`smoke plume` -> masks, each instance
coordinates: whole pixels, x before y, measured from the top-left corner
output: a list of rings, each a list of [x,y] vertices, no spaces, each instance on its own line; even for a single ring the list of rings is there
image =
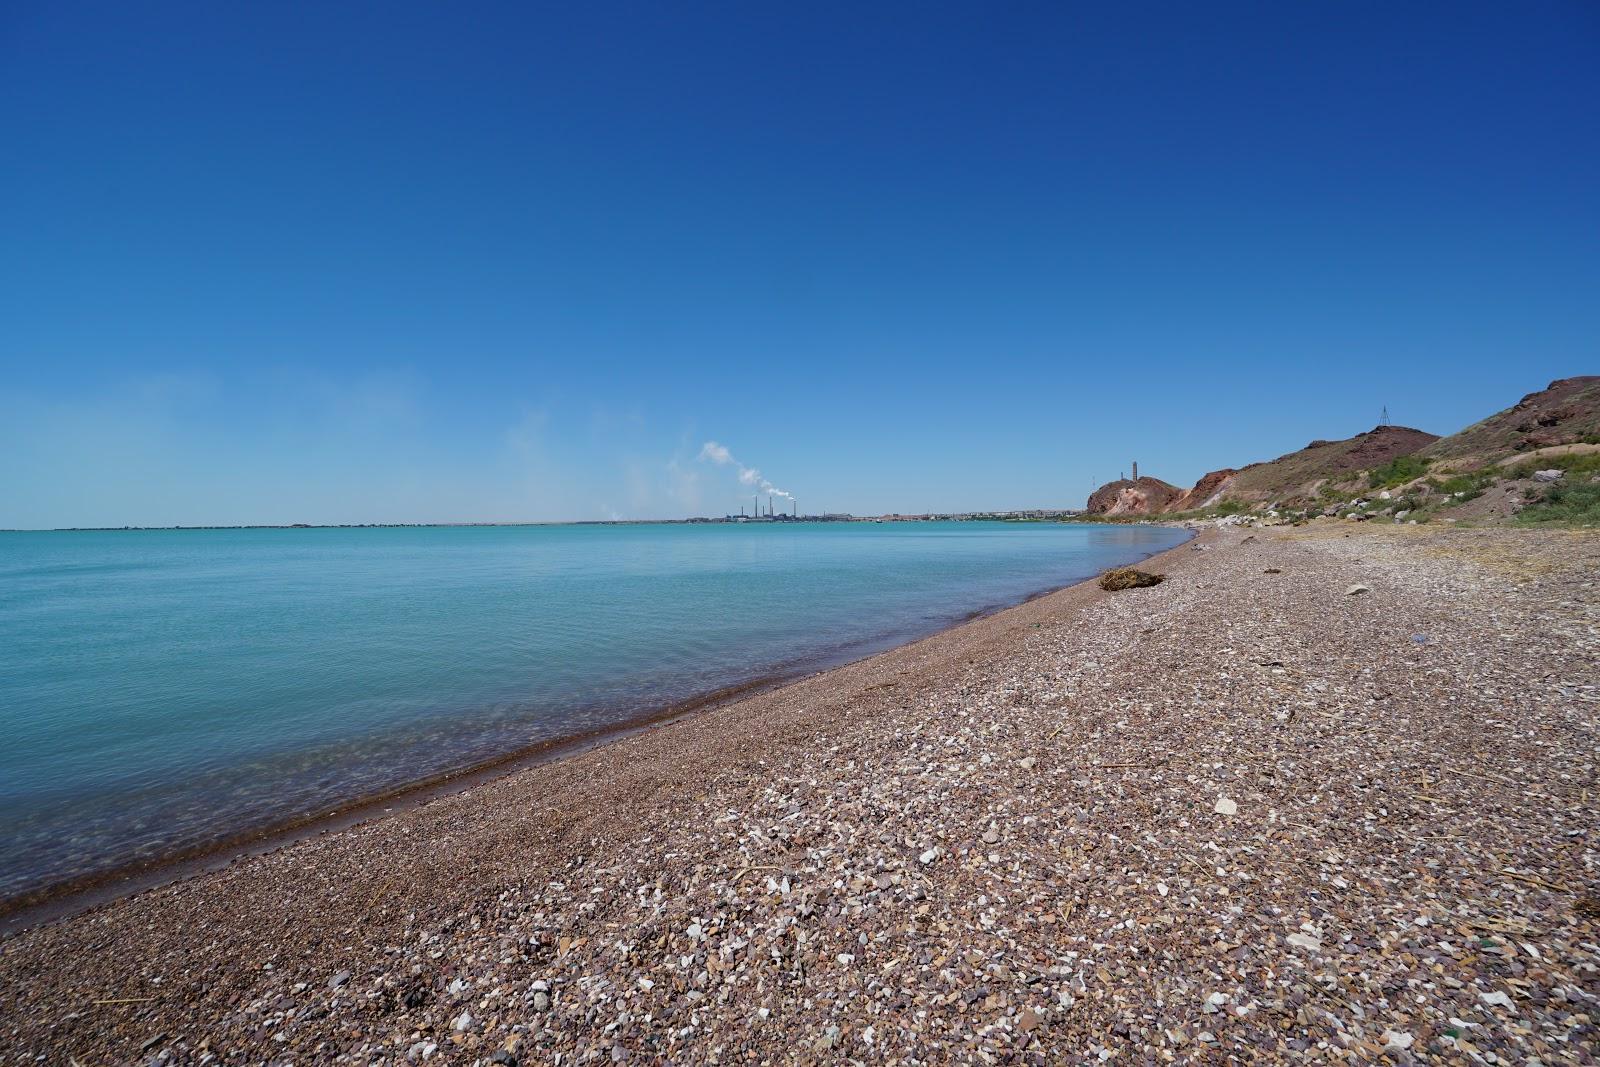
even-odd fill
[[[746,466],[739,462],[726,447],[714,441],[706,441],[700,451],[698,458],[702,461],[708,461],[719,466],[731,466],[737,469],[739,480],[741,484],[773,496],[792,499],[793,494],[777,487],[762,475],[758,469]]]

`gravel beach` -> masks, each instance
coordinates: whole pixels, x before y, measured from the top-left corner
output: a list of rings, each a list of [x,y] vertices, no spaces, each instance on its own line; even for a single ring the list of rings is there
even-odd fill
[[[1168,574],[1162,585],[1109,593],[1085,583],[844,668],[130,898],[0,942],[0,1064],[1074,1063],[1420,1061],[1538,1064],[1594,1062],[1600,1042],[1600,537],[1592,533],[1324,522],[1300,529],[1216,529],[1141,566]]]

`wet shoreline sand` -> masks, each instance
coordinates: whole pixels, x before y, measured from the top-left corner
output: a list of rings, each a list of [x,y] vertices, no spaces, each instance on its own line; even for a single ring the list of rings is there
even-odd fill
[[[1595,854],[1600,538],[1581,533],[1319,525],[1300,531],[1217,530],[1153,560],[1165,584],[1111,595],[1078,585],[888,652],[461,792],[106,905],[0,943],[0,1061],[321,1063],[658,1062],[1089,1062],[1107,1051],[1166,1061],[1235,1055],[1275,1060],[1468,1057],[1579,1063],[1594,1050],[1600,863]]]

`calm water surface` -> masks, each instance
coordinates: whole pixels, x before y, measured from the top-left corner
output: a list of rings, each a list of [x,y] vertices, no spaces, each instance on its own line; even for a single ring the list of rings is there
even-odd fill
[[[916,523],[0,533],[0,896],[339,805],[362,795],[482,761],[532,743],[607,725],[720,687],[844,661],[938,629],[976,609],[1010,603],[1175,545],[1183,534],[1160,528],[996,523]]]

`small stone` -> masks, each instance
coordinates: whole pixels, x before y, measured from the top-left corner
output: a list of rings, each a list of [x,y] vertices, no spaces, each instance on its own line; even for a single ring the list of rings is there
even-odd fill
[[[545,1011],[549,1009],[550,1005],[550,997],[546,992],[539,991],[534,994],[532,1004],[535,1010],[540,1011]]]
[[[1536,470],[1533,475],[1536,481],[1547,483],[1552,483],[1561,480],[1564,476],[1564,471],[1557,469]]]
[[[1037,763],[1037,758],[1029,756],[1018,761],[1019,766],[1026,771],[1031,771]]]
[[[1217,800],[1214,807],[1214,812],[1221,815],[1230,816],[1237,814],[1238,808],[1235,801],[1225,796],[1221,796]]]
[[[1370,588],[1366,585],[1357,583],[1350,586],[1346,591],[1346,595],[1360,595],[1370,592]]]
[[[939,846],[934,846],[921,853],[918,858],[920,863],[924,865],[930,864],[939,857],[940,851]]]
[[[351,979],[351,972],[347,971],[339,971],[328,979],[328,987],[331,989],[337,989],[345,985]]]
[[[983,842],[987,844],[994,844],[999,841],[1000,835],[995,824],[991,823],[989,827],[982,836]]]
[[[1018,1017],[1017,1027],[1019,1031],[1026,1033],[1031,1032],[1039,1027],[1043,1022],[1042,1018],[1031,1009],[1025,1009]]]
[[[464,1032],[470,1029],[473,1023],[473,1019],[469,1012],[465,1011],[452,1022],[452,1027],[455,1031]]]
[[[1383,1034],[1385,1043],[1383,1047],[1387,1050],[1405,1051],[1410,1048],[1415,1040],[1412,1034],[1387,1030]]]
[[[1322,946],[1320,937],[1307,933],[1295,933],[1289,935],[1286,939],[1289,945],[1314,951],[1319,951]]]
[[[1479,994],[1479,998],[1485,1005],[1512,1008],[1513,1003],[1508,995],[1503,991],[1496,991]]]

